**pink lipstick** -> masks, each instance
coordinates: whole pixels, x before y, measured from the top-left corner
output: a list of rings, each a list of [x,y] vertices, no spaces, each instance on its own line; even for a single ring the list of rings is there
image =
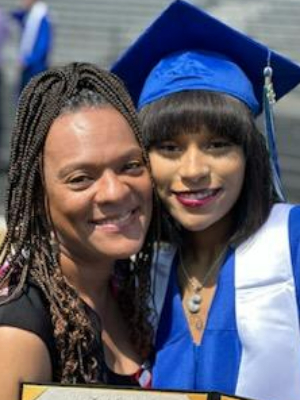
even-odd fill
[[[186,207],[196,208],[197,207],[202,207],[210,203],[215,200],[215,199],[221,191],[221,189],[207,189],[203,190],[190,192],[180,192],[174,193],[179,203],[180,203]]]

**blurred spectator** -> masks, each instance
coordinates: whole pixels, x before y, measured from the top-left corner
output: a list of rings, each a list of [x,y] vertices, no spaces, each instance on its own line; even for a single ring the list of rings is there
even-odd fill
[[[11,13],[14,18],[20,23],[22,31],[19,51],[20,73],[20,81],[19,92],[21,92],[24,87],[34,75],[47,69],[49,65],[49,57],[52,45],[52,28],[47,6],[44,2],[37,0],[22,0],[22,8]]]
[[[0,149],[1,147],[2,138],[3,126],[3,81],[2,60],[2,52],[3,46],[8,36],[9,31],[8,20],[6,16],[0,8]]]

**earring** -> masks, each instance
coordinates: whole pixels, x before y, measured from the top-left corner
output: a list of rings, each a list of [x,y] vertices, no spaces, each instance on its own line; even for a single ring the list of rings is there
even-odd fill
[[[52,229],[50,232],[50,246],[52,251],[52,255],[53,255],[55,260],[59,259],[58,258],[59,252],[59,244],[55,233]]]

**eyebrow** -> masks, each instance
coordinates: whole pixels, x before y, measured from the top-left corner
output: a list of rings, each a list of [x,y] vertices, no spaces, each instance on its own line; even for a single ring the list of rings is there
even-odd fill
[[[88,162],[75,161],[75,162],[69,164],[63,167],[58,173],[58,178],[61,179],[63,178],[71,172],[72,172],[79,169],[87,169],[94,168],[96,164]],[[129,148],[126,152],[112,160],[111,164],[114,164],[126,162],[129,158],[134,157],[143,157],[143,153],[141,148],[139,147],[134,147],[136,146]],[[97,167],[101,167],[101,163],[99,158],[99,164],[97,164]]]

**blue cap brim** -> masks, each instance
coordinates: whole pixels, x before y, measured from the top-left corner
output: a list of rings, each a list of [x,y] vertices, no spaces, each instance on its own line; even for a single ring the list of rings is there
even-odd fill
[[[159,61],[172,53],[186,50],[195,49],[218,53],[227,57],[240,67],[252,83],[255,96],[259,104],[259,113],[262,109],[264,77],[263,71],[267,64],[269,57],[273,72],[273,83],[277,100],[294,88],[300,81],[300,69],[299,65],[271,50],[267,47],[232,28],[192,5],[183,1],[179,0],[171,4],[125,52],[112,67],[112,71],[124,81],[136,105],[138,101],[146,79],[153,68]]]

